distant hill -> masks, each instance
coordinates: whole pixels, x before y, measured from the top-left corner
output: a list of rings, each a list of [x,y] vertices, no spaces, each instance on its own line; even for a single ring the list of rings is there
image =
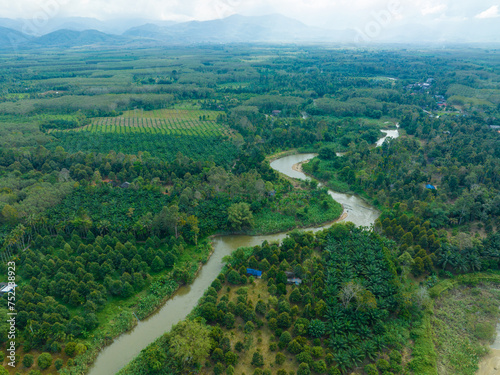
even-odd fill
[[[64,17],[58,18],[50,18],[41,24],[36,24],[30,19],[16,19],[0,18],[0,27],[10,28],[33,36],[41,36],[55,31],[64,29],[78,31],[91,30],[95,30],[110,34],[120,35],[128,29],[149,23],[164,26],[172,25],[177,22],[172,21],[152,20],[141,18],[113,19],[102,21],[94,18],[84,17]]]
[[[225,18],[206,21],[193,21],[177,23],[172,21],[138,19],[119,19],[103,21],[94,18],[72,17],[50,19],[39,28],[35,28],[31,20],[0,18],[0,49],[5,49],[57,47],[66,48],[88,46],[147,46],[204,44],[247,43],[343,43],[347,44],[396,43],[402,44],[413,43],[439,44],[452,43],[498,43],[497,33],[491,30],[500,30],[500,24],[497,19],[486,20],[470,19],[459,23],[452,21],[443,21],[439,26],[414,23],[395,23],[371,37],[362,30],[356,31],[351,29],[337,30],[324,29],[306,25],[299,21],[277,14],[262,16],[251,16],[233,15]]]
[[[32,38],[16,30],[9,28],[4,27],[0,27],[0,49],[6,50],[15,50],[22,46],[26,45]]]
[[[96,45],[115,45],[127,42],[127,38],[114,35],[106,34],[96,30],[87,30],[81,31],[67,30],[63,29],[47,34],[35,39],[31,43],[31,45],[47,47],[70,47]]]
[[[132,28],[124,32],[124,36],[153,39],[167,43],[212,43],[287,42],[326,41],[340,41],[355,34],[351,31],[332,31],[308,26],[296,20],[277,14],[253,17],[233,15],[223,19],[204,21],[191,21],[164,27],[150,24]]]

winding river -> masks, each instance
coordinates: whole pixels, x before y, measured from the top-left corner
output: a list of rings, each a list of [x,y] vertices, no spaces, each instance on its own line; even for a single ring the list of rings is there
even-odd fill
[[[138,355],[140,351],[162,334],[170,329],[173,325],[186,318],[190,311],[194,308],[206,289],[222,270],[223,264],[223,257],[230,254],[239,247],[260,245],[264,240],[271,241],[282,240],[288,232],[259,236],[237,235],[216,236],[213,241],[214,253],[203,267],[194,281],[191,285],[181,287],[165,305],[150,317],[140,322],[129,332],[123,334],[115,339],[113,343],[102,350],[89,371],[89,375],[108,375],[116,373]],[[378,211],[356,196],[339,193],[329,190],[328,192],[332,198],[342,204],[344,208],[343,220],[352,222],[358,226],[370,226],[379,215]],[[317,154],[296,154],[277,159],[270,164],[272,168],[290,177],[306,180],[310,179],[303,173],[292,167],[313,158]],[[329,227],[332,223],[322,226],[303,229],[317,231]],[[398,133],[391,133],[382,139],[384,140],[388,137],[397,137]]]

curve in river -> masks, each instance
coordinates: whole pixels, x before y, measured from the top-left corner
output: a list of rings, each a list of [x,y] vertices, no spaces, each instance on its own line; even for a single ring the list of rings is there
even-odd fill
[[[116,373],[138,355],[141,350],[165,332],[169,331],[172,326],[185,318],[194,308],[206,289],[222,270],[223,265],[222,258],[230,254],[239,247],[260,245],[264,240],[271,241],[284,239],[287,232],[260,236],[236,235],[218,236],[213,240],[214,252],[191,285],[182,287],[174,295],[158,312],[146,319],[139,322],[135,328],[115,339],[113,343],[102,350],[89,371],[89,375],[108,375]],[[347,215],[343,220],[351,221],[358,226],[370,226],[379,215],[377,211],[355,195],[342,194],[329,190],[329,194],[337,201],[342,204]],[[272,168],[290,177],[301,179],[309,179],[305,174],[292,169],[293,165],[312,159],[317,154],[299,154],[284,157],[276,160],[271,163]],[[306,228],[305,230],[317,231],[329,227],[332,223],[318,227]]]
[[[376,146],[379,147],[382,145],[387,138],[398,138],[399,136],[399,130],[398,129],[394,130],[382,130],[380,131],[386,134],[386,136],[380,139],[376,142]],[[396,124],[396,127],[399,128],[399,124]]]

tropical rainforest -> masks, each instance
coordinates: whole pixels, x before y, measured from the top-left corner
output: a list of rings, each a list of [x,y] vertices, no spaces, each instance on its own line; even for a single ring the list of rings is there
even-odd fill
[[[365,374],[474,374],[495,337],[500,303],[500,51],[493,49],[457,47],[438,50],[409,48],[330,48],[326,46],[194,45],[189,47],[116,49],[110,48],[0,52],[0,282],[16,281],[15,293],[1,293],[0,374],[88,374],[102,351],[123,333],[137,328],[194,281],[214,254],[216,239],[289,232],[281,241],[263,240],[257,245],[240,247],[224,258],[224,267],[216,271],[193,310],[171,328],[160,331],[119,374],[239,374],[254,375]],[[329,191],[356,195],[379,216],[369,228],[349,223],[348,208],[335,201]],[[300,180],[284,175],[270,165],[275,160],[298,153],[314,153],[314,158],[298,166],[309,178]],[[15,340],[8,337],[13,328],[4,317],[15,311]],[[302,228],[324,227],[315,233]]]

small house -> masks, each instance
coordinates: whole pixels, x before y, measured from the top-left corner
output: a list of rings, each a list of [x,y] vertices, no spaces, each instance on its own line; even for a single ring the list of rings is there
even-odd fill
[[[262,271],[249,268],[247,268],[247,274],[254,276],[258,277],[256,278],[261,278],[262,274]]]
[[[426,189],[437,190],[436,187],[430,184],[426,184]]]
[[[301,279],[297,277],[292,277],[294,278],[287,278],[287,283],[290,284],[300,285],[302,282],[302,280]]]
[[[299,277],[298,277],[292,272],[285,272],[285,274],[287,278],[287,283],[290,284],[300,285],[302,281]]]
[[[119,188],[123,188],[125,189],[129,188],[130,184],[129,182],[125,182],[119,186],[121,187]]]

